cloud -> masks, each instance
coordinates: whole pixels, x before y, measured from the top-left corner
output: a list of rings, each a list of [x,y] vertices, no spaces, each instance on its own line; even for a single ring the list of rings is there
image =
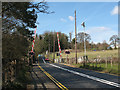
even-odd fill
[[[87,31],[86,29],[86,33],[90,34],[91,38],[91,41],[96,42],[103,42],[103,40],[106,40],[109,44],[109,40],[112,35],[117,35],[118,34],[117,30],[114,30],[108,27],[93,27],[89,28]]]
[[[115,15],[118,14],[118,6],[115,6],[111,12],[111,15]],[[120,14],[120,11],[119,12]]]
[[[60,21],[64,22],[68,21],[63,18],[61,18]]]
[[[74,17],[72,16],[68,16],[69,20],[73,21],[74,19]]]

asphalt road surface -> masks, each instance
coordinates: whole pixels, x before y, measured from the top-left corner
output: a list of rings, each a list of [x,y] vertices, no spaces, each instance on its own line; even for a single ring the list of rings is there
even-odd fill
[[[120,85],[118,77],[119,79],[120,77],[112,75],[101,73],[96,72],[89,70],[82,69],[78,68],[75,68],[67,66],[60,64],[56,64],[45,62],[45,60],[43,59],[39,59],[39,63],[38,66],[40,66],[43,70],[49,74],[48,76],[50,75],[65,87],[65,89],[77,89],[78,87],[78,89],[82,88],[80,89],[85,88],[107,88],[118,89]]]

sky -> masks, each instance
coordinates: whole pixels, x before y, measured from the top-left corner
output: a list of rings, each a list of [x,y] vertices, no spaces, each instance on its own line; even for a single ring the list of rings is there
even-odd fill
[[[44,14],[42,13],[38,14],[38,17],[37,22],[39,22],[39,24],[37,28],[37,34],[42,34],[46,31],[53,31],[65,33],[69,38],[69,34],[71,31],[72,35],[72,38],[76,37],[75,36],[75,26],[74,13],[76,9],[76,11],[77,33],[82,32],[84,31],[84,29],[81,25],[81,24],[84,20],[85,23],[85,32],[89,34],[90,34],[91,38],[91,43],[92,41],[95,43],[101,42],[102,43],[105,39],[108,44],[109,42],[109,38],[113,35],[118,35],[118,2],[48,2],[49,9],[47,10],[52,11],[56,12],[55,13],[49,14]]]

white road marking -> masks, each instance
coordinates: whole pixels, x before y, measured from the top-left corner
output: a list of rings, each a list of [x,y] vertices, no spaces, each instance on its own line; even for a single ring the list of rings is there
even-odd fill
[[[44,63],[46,63],[44,59],[42,59]]]
[[[74,74],[79,75],[83,77],[85,77],[93,80],[98,81],[102,83],[104,83],[112,86],[119,87],[120,87],[120,84],[106,80],[102,79],[92,76],[90,76],[86,74],[81,73],[71,70],[64,68],[61,67],[56,65],[50,64],[48,65],[50,65],[63,70],[70,72]]]

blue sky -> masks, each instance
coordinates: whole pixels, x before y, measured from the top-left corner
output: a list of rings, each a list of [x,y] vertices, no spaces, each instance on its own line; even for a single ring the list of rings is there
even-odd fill
[[[38,18],[37,22],[39,22],[39,24],[37,30],[37,34],[42,34],[46,31],[54,31],[54,29],[57,33],[59,31],[68,35],[69,35],[69,32],[72,32],[72,38],[76,37],[74,35],[75,28],[74,21],[74,12],[76,9],[77,27],[77,33],[79,32],[83,32],[83,28],[81,25],[82,22],[85,21],[86,29],[85,27],[86,33],[87,33],[91,35],[91,41],[95,42],[95,43],[99,42],[103,42],[103,40],[106,40],[109,44],[109,39],[112,35],[117,34],[118,36],[118,13],[117,9],[118,3],[116,2],[48,2],[49,8],[50,6],[49,11],[53,11],[56,13],[50,14],[44,14],[40,13],[38,16]]]

